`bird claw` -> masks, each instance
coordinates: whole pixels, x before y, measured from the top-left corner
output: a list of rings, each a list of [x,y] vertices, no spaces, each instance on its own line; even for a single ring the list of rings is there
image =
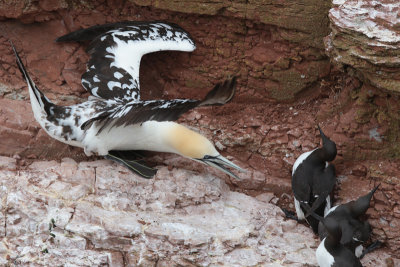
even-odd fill
[[[376,249],[380,248],[383,243],[384,242],[382,242],[378,240],[372,243],[372,244],[365,248],[359,258],[362,259],[366,254],[371,252],[375,250]]]
[[[298,222],[300,221],[297,216],[296,216],[294,212],[288,210],[283,208],[281,208],[285,215],[285,217],[296,221]]]

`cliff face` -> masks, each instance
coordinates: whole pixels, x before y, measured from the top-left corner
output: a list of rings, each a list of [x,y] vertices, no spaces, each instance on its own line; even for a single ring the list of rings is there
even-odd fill
[[[98,164],[106,168],[117,168],[107,163],[73,163],[71,169],[88,168],[86,176],[76,176],[76,172],[67,174],[48,174],[54,179],[46,183],[42,172],[28,173],[33,159],[58,160],[67,157],[79,162],[89,160],[80,149],[70,147],[49,138],[33,119],[26,85],[16,67],[9,42],[13,41],[36,83],[49,98],[60,104],[70,104],[85,100],[88,95],[79,82],[88,58],[83,44],[55,44],[54,39],[68,32],[92,25],[125,20],[164,20],[177,23],[191,33],[198,47],[193,53],[163,52],[146,55],[142,61],[140,73],[143,98],[202,98],[215,83],[233,75],[240,75],[237,94],[231,103],[221,107],[201,108],[187,113],[179,122],[194,127],[215,142],[223,155],[232,155],[238,164],[249,170],[240,181],[234,181],[214,170],[211,175],[224,179],[230,189],[262,198],[266,192],[273,193],[276,204],[293,209],[290,180],[291,166],[300,154],[320,144],[316,126],[317,122],[338,145],[338,156],[335,162],[340,180],[336,196],[338,202],[348,201],[369,191],[377,182],[382,184],[369,211],[374,230],[374,238],[387,242],[387,252],[394,254],[400,247],[399,225],[400,179],[399,97],[395,92],[398,85],[397,56],[399,45],[397,39],[399,18],[385,11],[397,12],[398,6],[383,3],[379,6],[373,1],[361,1],[364,10],[378,10],[373,19],[381,32],[393,32],[386,37],[369,30],[367,12],[361,14],[366,27],[352,25],[355,3],[334,1],[332,10],[328,1],[211,1],[128,1],[5,1],[0,4],[0,137],[0,155],[11,157],[3,160],[14,162],[16,169],[26,171],[26,184],[13,184],[9,191],[26,186],[43,205],[40,212],[46,219],[34,217],[14,203],[12,191],[3,192],[2,217],[5,225],[18,224],[21,220],[12,221],[13,216],[28,218],[31,224],[44,224],[49,217],[44,210],[53,210],[53,201],[66,209],[59,228],[77,234],[76,248],[88,250],[87,258],[97,251],[105,233],[116,243],[108,248],[100,247],[105,261],[137,262],[136,253],[152,250],[147,239],[163,240],[162,233],[156,237],[138,230],[140,248],[126,245],[130,237],[116,228],[101,226],[95,214],[84,222],[83,211],[99,207],[98,212],[133,212],[135,208],[120,205],[120,196],[113,198],[109,207],[95,199],[114,194],[121,189],[111,190],[111,185],[103,186],[107,193],[101,193],[95,177]],[[185,160],[176,161],[172,155],[157,155],[150,159],[163,170],[167,164],[169,170],[154,179],[167,183],[176,171],[183,176],[193,176],[192,170],[200,172],[200,180],[207,180],[209,170]],[[247,247],[256,241],[247,239],[254,234],[264,242],[260,230],[244,232],[240,242],[227,241],[215,262],[226,261],[232,253],[232,265],[237,257],[254,257],[265,263],[265,251],[229,250],[231,242]],[[246,198],[243,194],[235,195],[223,185],[223,190],[212,197],[203,196],[196,205],[227,205],[220,196]],[[145,259],[150,262],[168,262],[171,254],[176,255],[175,262],[180,264],[186,254],[167,249],[161,254],[152,254]],[[167,240],[187,245],[187,236],[175,238],[173,233],[187,233],[181,229],[168,230]],[[137,197],[155,206],[154,195],[139,196],[126,192],[126,198],[132,201]],[[12,232],[4,230],[12,244],[23,234],[20,230]],[[79,197],[60,195],[59,191],[68,190],[75,186]],[[268,225],[268,215],[258,223],[251,223],[252,230]],[[218,246],[219,237],[212,236],[202,246]],[[207,265],[203,257],[184,259],[189,263]],[[63,181],[74,177],[90,177],[67,186]],[[139,229],[148,227],[148,220],[135,219]],[[249,206],[268,205],[253,198],[249,198]],[[287,264],[296,263],[280,253],[278,259]],[[52,183],[60,183],[68,189],[52,188]],[[247,215],[249,221],[260,220],[252,213]],[[81,224],[91,224],[89,228],[76,229]],[[36,233],[49,235],[43,227]],[[6,169],[2,175],[16,175]],[[370,257],[367,264],[378,265]],[[59,163],[53,162],[51,168],[59,168]],[[118,173],[105,175],[117,179]],[[273,216],[279,216],[271,206]],[[173,179],[171,187],[178,182]]]
[[[400,92],[400,75],[398,70],[400,65],[399,54],[400,33],[398,29],[400,21],[399,17],[400,3],[389,1],[345,1],[335,0],[329,14],[331,22],[332,33],[325,39],[329,55],[335,63],[342,65],[351,67],[361,79],[379,88],[398,93]]]

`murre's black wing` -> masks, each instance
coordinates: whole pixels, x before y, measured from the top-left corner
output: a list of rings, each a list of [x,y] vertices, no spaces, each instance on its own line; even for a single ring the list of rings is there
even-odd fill
[[[185,112],[198,106],[215,105],[222,105],[230,101],[235,93],[236,83],[236,77],[218,84],[211,90],[203,100],[180,99],[168,100],[132,101],[124,105],[117,104],[112,106],[107,106],[104,111],[100,113],[97,117],[91,119],[82,124],[81,129],[89,129],[94,122],[98,128],[98,133],[109,127],[114,127],[131,125],[148,121],[175,121]]]
[[[352,243],[356,225],[354,225],[354,223],[351,218],[344,218],[339,221],[339,224],[342,232],[341,241],[340,239],[341,244],[346,245]]]
[[[325,163],[320,162],[319,158],[320,148],[319,148],[312,151],[302,154],[296,161],[293,167],[292,176],[292,188],[294,195],[298,201],[302,202],[310,202],[311,200],[313,185],[313,178],[315,169],[320,169],[324,167]],[[299,159],[302,162],[298,163]]]
[[[305,202],[309,203],[311,194],[310,179],[312,179],[312,171],[308,165],[303,163],[297,167],[297,168],[292,177],[292,190],[295,197],[300,203]]]
[[[335,168],[333,164],[329,164],[326,168],[321,171],[315,171],[313,178],[313,187],[312,192],[316,198],[314,202],[312,203],[311,210],[308,210],[306,216],[307,217],[313,212],[326,202],[326,199],[332,191],[336,182],[336,175]]]
[[[106,99],[111,99],[120,100],[127,102],[140,99],[139,69],[142,56],[148,53],[167,50],[186,51],[191,52],[196,48],[195,43],[187,32],[180,27],[174,24],[156,21],[151,22],[123,22],[94,26],[89,28],[76,31],[60,37],[56,40],[57,42],[72,41],[83,41],[92,40],[87,50],[90,56],[90,60],[87,64],[87,71],[82,76],[82,84],[92,95]]]

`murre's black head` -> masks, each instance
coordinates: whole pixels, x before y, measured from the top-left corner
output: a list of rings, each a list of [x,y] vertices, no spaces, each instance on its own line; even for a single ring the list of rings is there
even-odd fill
[[[334,217],[328,217],[330,216],[323,218],[321,221],[324,225],[329,237],[332,241],[334,240],[339,246],[342,233],[340,226],[338,222]]]
[[[380,184],[373,189],[367,194],[361,197],[354,201],[349,203],[350,208],[352,216],[355,218],[356,218],[365,214],[368,209],[373,195],[380,185]]]
[[[349,250],[347,247],[342,245],[340,241],[342,233],[342,230],[338,222],[335,218],[328,216],[322,220],[328,233],[328,235],[323,243],[326,250],[320,249],[321,245],[318,248],[316,253],[318,264],[321,266],[343,266],[362,267],[360,260],[356,256],[353,251]]]
[[[372,231],[371,226],[368,222],[369,221],[365,221],[363,222],[359,222],[355,227],[353,235],[353,240],[356,241],[360,242],[364,242],[368,241],[369,238]]]
[[[333,161],[335,158],[337,154],[336,144],[325,135],[321,129],[319,125],[317,125],[321,136],[323,145],[324,157],[325,161]]]

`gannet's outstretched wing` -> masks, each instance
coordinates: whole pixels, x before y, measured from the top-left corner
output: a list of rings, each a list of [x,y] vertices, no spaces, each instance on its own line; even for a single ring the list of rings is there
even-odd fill
[[[90,60],[87,64],[87,71],[82,76],[82,84],[92,95],[106,99],[120,100],[126,102],[134,100],[139,101],[140,97],[139,70],[141,58],[144,54],[160,51],[171,50],[192,52],[196,47],[194,42],[188,33],[177,25],[169,23],[155,21],[153,22],[123,22],[94,26],[89,28],[76,31],[60,37],[56,40],[57,42],[72,41],[83,41],[92,40],[87,50],[90,56]]]
[[[99,133],[109,127],[114,127],[131,125],[148,121],[175,121],[185,112],[198,106],[217,105],[222,105],[230,101],[234,95],[236,86],[236,77],[218,84],[209,92],[203,100],[182,99],[164,100],[132,101],[123,105],[118,104],[106,106],[103,112],[99,112],[99,115],[87,121],[81,125],[81,128],[85,130],[91,127],[94,122]]]

